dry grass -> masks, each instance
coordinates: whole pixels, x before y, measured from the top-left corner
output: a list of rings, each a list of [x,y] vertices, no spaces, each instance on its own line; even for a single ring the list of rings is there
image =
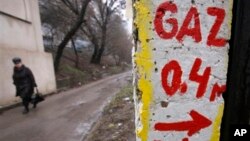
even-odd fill
[[[135,137],[134,114],[134,107],[132,95],[133,92],[131,84],[121,90],[113,99],[109,105],[105,107],[105,110],[103,111],[103,115],[93,128],[91,132],[89,134],[85,141],[135,141]]]

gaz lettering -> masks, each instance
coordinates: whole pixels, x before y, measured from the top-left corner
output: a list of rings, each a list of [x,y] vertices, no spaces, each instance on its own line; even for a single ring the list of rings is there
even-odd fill
[[[170,12],[170,14],[174,14],[178,12],[178,9],[175,3],[166,1],[168,2],[166,2],[162,3],[157,9],[154,21],[155,30],[158,35],[163,39],[167,39],[165,40],[171,39],[174,37],[180,42],[182,42],[184,37],[184,36],[188,36],[192,37],[195,42],[198,43],[202,41],[201,29],[201,25],[200,21],[199,12],[197,8],[193,6],[188,11],[183,23],[181,27],[178,27],[178,20],[175,18],[171,17],[167,19],[163,19],[165,16],[166,12]],[[209,35],[207,37],[207,42],[206,42],[208,46],[223,47],[225,47],[227,40],[224,38],[220,38],[218,37],[218,33],[223,22],[226,14],[224,9],[216,7],[208,7],[206,13],[210,16],[216,17],[214,23],[211,28],[210,31]],[[164,24],[168,24],[172,26],[172,30],[167,30],[164,28]],[[194,27],[190,27],[190,23],[191,24],[194,19]]]
[[[175,60],[173,60],[166,64],[162,70],[161,75],[162,84],[163,88],[168,96],[172,96],[176,94],[178,90],[182,93],[180,94],[185,94],[188,88],[188,86],[186,82],[182,82],[181,77],[182,79],[182,69],[178,62]],[[197,83],[198,84],[198,88],[196,93],[196,97],[197,99],[202,98],[205,94],[209,80],[209,77],[211,73],[211,67],[206,67],[203,72],[202,74],[198,74],[199,71],[202,63],[202,61],[200,58],[196,58],[194,62],[191,70],[189,74],[189,80]],[[213,86],[210,97],[210,101],[213,102],[217,96],[219,97],[226,89],[226,85],[220,85],[216,82]],[[170,74],[173,74],[172,80],[173,81],[169,82],[168,77],[169,79]]]

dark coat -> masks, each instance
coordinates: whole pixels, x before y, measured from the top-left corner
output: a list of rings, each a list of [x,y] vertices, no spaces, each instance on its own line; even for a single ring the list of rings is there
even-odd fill
[[[20,96],[22,98],[27,98],[31,97],[34,92],[34,87],[37,87],[32,71],[28,68],[25,66],[23,64],[21,68],[18,68],[14,67],[13,80],[15,82],[13,82],[16,87],[16,96]]]

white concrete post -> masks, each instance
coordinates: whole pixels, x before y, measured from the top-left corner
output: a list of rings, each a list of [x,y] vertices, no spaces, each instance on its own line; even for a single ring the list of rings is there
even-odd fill
[[[226,80],[228,64],[228,54],[231,29],[232,12],[233,0],[136,0],[134,4],[135,13],[134,14],[136,47],[134,49],[134,82],[135,90],[136,122],[137,141],[219,141],[221,121],[224,107],[224,101],[221,94],[226,90]]]

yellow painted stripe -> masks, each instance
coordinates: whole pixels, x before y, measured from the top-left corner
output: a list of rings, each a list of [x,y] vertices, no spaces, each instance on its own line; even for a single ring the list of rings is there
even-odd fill
[[[137,130],[137,135],[141,140],[142,141],[147,141],[149,132],[150,108],[153,92],[153,86],[151,81],[150,81],[152,73],[153,67],[152,54],[152,50],[151,46],[147,41],[150,37],[150,24],[149,22],[153,19],[150,15],[150,6],[148,2],[150,1],[146,0],[139,0],[135,5],[136,12],[136,16],[135,23],[138,29],[138,37],[140,42],[139,46],[135,55],[135,62],[137,66],[137,70],[139,75],[138,86],[138,88],[141,92],[141,99],[142,105],[140,111],[140,116],[141,124],[142,126],[138,129]]]
[[[213,128],[212,135],[210,141],[219,141],[220,137],[220,132],[221,122],[223,114],[224,108],[224,104],[222,104],[219,106],[218,113],[218,114],[214,122],[213,123]]]

